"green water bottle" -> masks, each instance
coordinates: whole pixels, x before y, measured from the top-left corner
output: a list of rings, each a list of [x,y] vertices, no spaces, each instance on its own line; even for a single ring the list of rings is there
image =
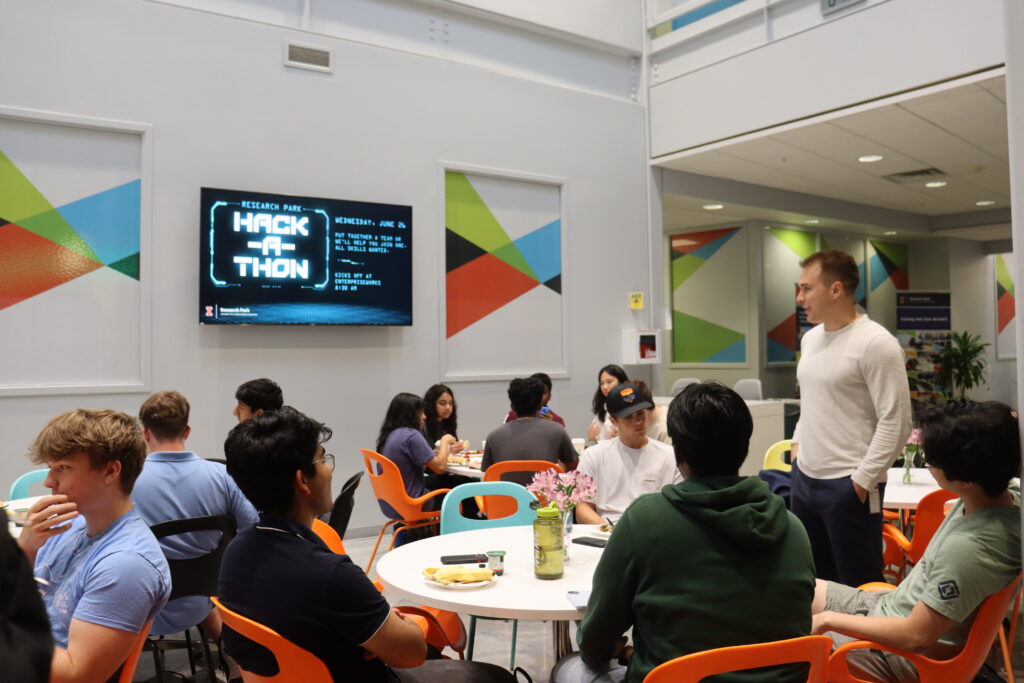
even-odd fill
[[[562,578],[564,574],[563,529],[560,511],[556,508],[543,507],[537,509],[537,516],[533,523],[534,537],[534,554],[535,576],[540,579],[550,580]]]

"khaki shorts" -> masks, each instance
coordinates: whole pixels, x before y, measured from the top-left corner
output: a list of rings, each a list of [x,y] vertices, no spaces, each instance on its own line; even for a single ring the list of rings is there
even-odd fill
[[[872,649],[850,651],[847,658],[851,665],[876,678],[893,683],[917,683],[919,679],[916,668],[907,660],[891,653]],[[829,581],[827,585],[825,610],[852,615],[870,616],[878,600],[886,591],[870,592]],[[828,632],[824,635],[829,636],[837,646],[860,639],[833,632]]]

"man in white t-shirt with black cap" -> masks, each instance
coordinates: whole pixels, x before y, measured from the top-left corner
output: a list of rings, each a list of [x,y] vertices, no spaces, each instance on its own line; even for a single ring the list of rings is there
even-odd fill
[[[618,436],[601,442],[583,452],[577,470],[595,479],[597,492],[593,501],[580,503],[576,509],[576,522],[584,524],[601,524],[608,520],[616,522],[629,504],[641,495],[659,491],[662,487],[682,480],[672,447],[664,443],[648,439],[646,432],[649,410],[654,406],[644,399],[636,385],[627,381],[613,388],[606,397],[606,406],[612,422],[618,430]]]

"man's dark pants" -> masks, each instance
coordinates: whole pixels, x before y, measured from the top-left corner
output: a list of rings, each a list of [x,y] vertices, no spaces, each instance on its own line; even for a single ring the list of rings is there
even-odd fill
[[[804,475],[795,462],[792,471],[791,496],[791,510],[803,523],[810,539],[817,577],[855,587],[868,582],[883,580],[882,529],[881,509],[876,513],[870,512],[870,496],[862,503],[858,497],[849,476],[835,479],[813,479]],[[884,483],[879,488],[879,500],[884,498]]]

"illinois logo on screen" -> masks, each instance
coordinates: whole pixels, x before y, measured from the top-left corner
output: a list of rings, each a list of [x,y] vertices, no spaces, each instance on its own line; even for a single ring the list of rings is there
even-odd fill
[[[227,201],[214,201],[210,208],[210,280],[215,287],[270,287],[324,290],[329,283],[330,219],[325,210],[294,204],[249,200]]]

